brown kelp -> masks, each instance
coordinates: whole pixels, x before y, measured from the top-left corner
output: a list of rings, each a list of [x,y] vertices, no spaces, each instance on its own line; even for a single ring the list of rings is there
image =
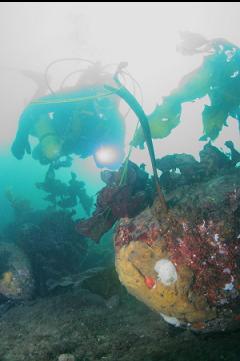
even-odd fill
[[[146,181],[148,177],[144,171],[143,171],[126,158],[126,163],[112,178],[112,180],[99,194],[97,199],[96,210],[93,215],[89,220],[80,220],[77,226],[78,231],[86,236],[98,241],[104,233],[112,227],[117,220],[126,216],[131,217],[135,216],[150,204],[151,200],[150,192],[146,192],[149,185]],[[106,84],[105,88],[123,98],[137,116],[143,128],[147,144],[153,170],[155,185],[160,204],[162,209],[167,213],[167,205],[160,187],[157,171],[154,150],[147,118],[141,106],[136,99],[121,83],[117,75],[121,70],[121,65],[115,75],[114,79],[117,85],[117,89]],[[141,185],[140,190],[137,184],[138,180],[143,180],[145,177],[145,181]]]
[[[117,213],[113,211],[115,204],[109,188],[100,192],[100,201],[105,191],[113,205],[110,213],[107,206],[105,216],[114,215],[107,227],[103,217],[98,219],[101,225],[94,223],[94,218],[79,223],[79,232],[86,226],[84,234],[90,236],[95,226],[103,232],[120,218],[116,228],[114,238],[116,267],[120,280],[131,294],[162,315],[163,319],[171,324],[192,329],[199,332],[215,331],[239,328],[239,287],[240,275],[239,270],[240,250],[239,243],[240,225],[239,221],[240,199],[239,169],[237,165],[239,154],[230,140],[226,145],[232,153],[228,156],[208,142],[200,153],[200,162],[196,161],[191,155],[185,154],[168,155],[156,161],[150,136],[160,138],[167,136],[180,121],[182,103],[195,100],[208,94],[211,100],[211,106],[205,106],[203,114],[204,133],[202,139],[214,140],[218,136],[230,115],[238,119],[238,107],[237,86],[240,85],[237,68],[240,64],[238,50],[235,46],[221,39],[210,42],[199,36],[189,37],[185,48],[189,54],[192,42],[192,53],[205,51],[211,54],[205,58],[203,66],[185,78],[177,89],[164,99],[163,104],[157,107],[148,119],[135,99],[116,77],[117,88],[107,87],[110,91],[114,91],[127,102],[137,115],[142,127],[137,131],[132,144],[139,145],[147,144],[153,168],[153,172],[156,185],[152,203],[147,203],[144,209],[139,208],[135,214],[131,214],[130,210]],[[114,174],[107,176],[108,186],[113,184]],[[117,194],[120,190],[121,182],[116,184],[113,193]],[[129,193],[125,199],[130,200],[130,209],[135,205]],[[162,171],[159,184],[156,168]],[[120,210],[125,205],[122,197]],[[101,201],[96,204],[110,204],[107,202]],[[149,187],[154,189],[153,181]],[[223,72],[226,66],[229,72]],[[234,88],[236,94],[231,93]]]
[[[127,166],[123,165],[118,171],[114,172],[106,171],[102,177],[105,181],[106,185],[98,194],[96,202],[96,209],[90,218],[79,220],[77,224],[77,230],[82,234],[98,242],[104,233],[111,229],[117,220],[123,217],[133,217],[135,216],[149,205],[152,204],[153,199],[152,182],[149,178],[147,173],[140,169],[137,165],[130,161],[128,161]],[[120,182],[124,175],[124,182]]]
[[[222,130],[224,126],[227,126],[228,118],[232,117],[239,121],[240,119],[240,101],[238,95],[240,91],[240,49],[236,45],[231,43],[224,39],[220,39],[206,40],[198,34],[182,32],[183,41],[179,48],[180,51],[187,55],[192,55],[200,52],[205,54],[202,65],[198,68],[183,77],[178,87],[171,92],[170,95],[163,97],[162,103],[156,106],[155,110],[148,116],[152,137],[158,139],[164,138],[169,135],[174,128],[180,123],[182,105],[187,102],[192,102],[207,95],[209,97],[211,104],[205,106],[202,114],[203,128],[203,135],[200,140],[215,140]],[[145,140],[143,133],[143,129],[139,128],[135,135],[132,145],[143,147]]]

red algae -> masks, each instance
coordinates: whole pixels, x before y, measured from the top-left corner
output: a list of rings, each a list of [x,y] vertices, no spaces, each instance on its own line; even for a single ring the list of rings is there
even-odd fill
[[[150,246],[152,245],[160,239],[160,227],[159,223],[155,217],[154,217],[151,212],[149,208],[136,217],[131,219],[129,218],[122,218],[116,230],[115,241],[115,246],[117,250],[123,246],[127,245],[133,241],[141,241],[145,243]]]
[[[178,232],[178,237],[176,237],[169,231],[167,235],[167,242],[169,254],[172,261],[177,267],[183,265],[187,266],[193,271],[194,279],[193,290],[202,295],[206,296],[209,302],[213,305],[224,302],[228,302],[228,299],[231,293],[225,291],[231,291],[235,286],[237,265],[236,261],[240,254],[240,248],[238,240],[229,241],[221,237],[221,227],[213,222],[203,220],[203,223],[191,227],[185,222],[182,223],[182,233]]]

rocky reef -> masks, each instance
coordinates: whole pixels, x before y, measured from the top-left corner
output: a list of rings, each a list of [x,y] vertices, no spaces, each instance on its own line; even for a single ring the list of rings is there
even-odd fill
[[[126,293],[121,297],[119,305],[113,308],[109,308],[104,300],[96,294],[83,292],[82,290],[70,290],[64,294],[47,296],[12,308],[0,318],[0,337],[1,341],[0,358],[3,361],[57,361],[62,354],[69,355],[77,361],[94,361],[98,360],[105,361],[157,361],[161,360],[168,361],[176,360],[181,361],[205,361],[209,359],[213,361],[238,361],[240,349],[239,332],[229,332],[207,335],[197,334],[186,329],[175,328],[163,321],[161,317]]]
[[[240,242],[240,224],[239,220],[240,204],[240,169],[235,167],[235,163],[216,148],[208,143],[200,154],[200,163],[188,155],[178,155],[168,156],[158,162],[158,166],[163,172],[160,180],[164,189],[169,211],[164,213],[156,196],[153,205],[132,218],[128,217],[122,218],[117,226],[115,239],[116,261],[116,267],[120,280],[126,287],[128,291],[151,308],[161,314],[166,321],[176,326],[180,326],[203,332],[240,328],[240,310],[239,306],[240,292]],[[177,168],[181,170],[177,173],[173,170]]]
[[[12,292],[11,297],[7,287],[3,288],[3,284],[18,279],[22,284],[27,276],[31,275],[34,285],[34,289],[31,282],[28,293],[36,296],[38,295],[45,296],[49,291],[49,285],[61,283],[64,277],[72,277],[82,271],[81,265],[87,254],[88,245],[86,240],[77,233],[75,229],[75,223],[72,219],[71,213],[66,211],[55,211],[51,212],[44,210],[42,211],[34,211],[23,214],[21,218],[16,220],[5,229],[3,238],[5,242],[0,241],[0,258],[4,260],[0,270],[2,279],[0,289],[0,294],[15,299],[20,298]],[[23,295],[25,291],[19,292]]]
[[[88,219],[73,221],[71,211],[34,211],[29,207],[17,218],[5,231],[0,242],[1,274],[0,287],[1,305],[6,304],[6,300],[24,300],[34,297],[64,294],[70,290],[88,290],[92,295],[96,292],[104,304],[111,308],[118,303],[122,293],[114,270],[112,257],[104,247],[99,248],[94,259],[89,250],[89,244],[86,237],[99,241],[105,233],[115,225],[114,238],[116,271],[121,282],[132,295],[163,317],[166,322],[175,326],[201,333],[236,330],[240,325],[240,309],[239,305],[240,293],[240,220],[240,169],[237,165],[238,157],[227,156],[209,143],[201,150],[199,162],[188,154],[173,154],[157,160],[157,166],[162,172],[160,180],[168,210],[163,209],[154,186],[153,179],[140,167],[130,161],[122,166],[118,172],[106,171],[102,173],[102,178],[106,185],[98,194],[95,213]],[[100,267],[99,258],[104,258],[104,254],[108,256],[107,268]]]
[[[6,242],[0,242],[0,295],[3,299],[26,300],[31,298],[33,294],[35,285],[31,267],[28,260],[26,256],[16,245]]]

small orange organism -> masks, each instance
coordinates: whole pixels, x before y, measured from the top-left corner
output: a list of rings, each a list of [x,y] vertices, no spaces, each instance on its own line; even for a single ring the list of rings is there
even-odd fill
[[[146,285],[149,289],[155,288],[156,286],[156,281],[153,277],[145,276],[144,281]]]

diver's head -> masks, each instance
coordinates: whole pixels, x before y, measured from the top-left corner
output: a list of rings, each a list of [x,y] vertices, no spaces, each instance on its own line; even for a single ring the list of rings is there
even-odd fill
[[[101,145],[95,152],[93,156],[96,164],[98,168],[116,169],[119,168],[124,158],[124,156],[123,147],[121,147],[114,145]]]

